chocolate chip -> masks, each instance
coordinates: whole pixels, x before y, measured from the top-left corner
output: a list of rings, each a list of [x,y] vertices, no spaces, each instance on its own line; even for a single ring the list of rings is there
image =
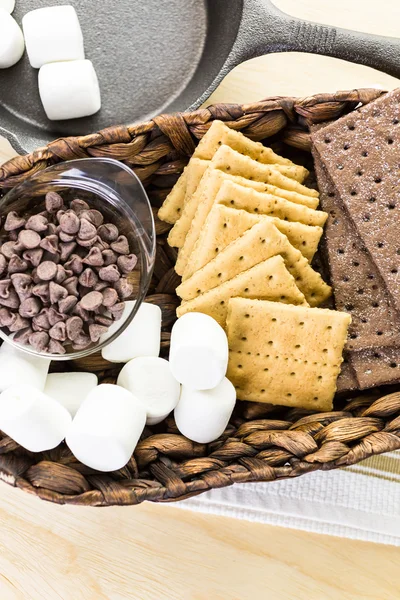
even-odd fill
[[[100,249],[95,247],[92,247],[87,255],[83,260],[82,262],[91,266],[99,267],[103,266],[104,262],[104,257],[103,259],[102,253]]]
[[[78,217],[75,213],[71,211],[67,211],[61,215],[58,220],[62,231],[68,234],[75,234],[79,231],[80,225],[80,221]]]
[[[118,295],[116,290],[112,288],[108,287],[104,289],[102,293],[103,297],[103,305],[108,308],[112,306],[118,302]]]
[[[117,264],[121,272],[125,274],[130,273],[135,267],[137,263],[137,256],[134,254],[128,254],[130,255],[123,256],[119,256],[117,260]]]
[[[101,291],[108,287],[108,286],[107,282],[102,281],[98,281],[94,287],[93,289],[96,291]]]
[[[56,234],[52,234],[47,236],[40,241],[40,247],[44,249],[46,251],[51,253],[52,254],[57,254],[59,251],[59,239],[57,235]]]
[[[74,341],[72,345],[74,349],[78,350],[82,350],[88,347],[91,343],[90,337],[81,331],[78,335]]]
[[[33,294],[41,299],[43,303],[48,303],[50,298],[49,288],[49,284],[47,283],[38,283],[32,288],[32,292]]]
[[[96,342],[100,339],[101,335],[105,334],[107,332],[108,328],[99,324],[95,323],[90,325],[89,326],[89,334],[91,341],[95,343]]]
[[[7,279],[0,280],[0,298],[9,298],[11,292],[13,288],[11,278]]]
[[[49,341],[49,335],[45,332],[34,332],[36,333],[32,333],[29,337],[29,342],[32,347],[37,351],[42,352],[47,349],[47,348]]]
[[[76,297],[72,295],[68,295],[67,297],[59,301],[58,305],[60,313],[69,313],[76,305],[78,301]]]
[[[18,231],[16,230],[8,233],[8,237],[9,241],[17,241],[18,239]]]
[[[51,213],[57,213],[63,206],[63,200],[61,196],[56,192],[48,192],[45,197],[45,202],[46,210]]]
[[[26,221],[25,219],[19,216],[17,212],[13,211],[12,211],[7,214],[6,220],[4,226],[5,231],[13,231],[21,228],[25,225]]]
[[[63,322],[58,322],[49,330],[49,334],[51,338],[61,342],[66,340],[67,339],[66,328],[66,324]]]
[[[0,327],[9,327],[9,326],[15,318],[15,314],[10,311],[10,309],[2,307],[1,309],[0,307]]]
[[[97,232],[96,228],[91,222],[84,218],[80,218],[80,226],[78,235],[79,239],[84,240],[90,240],[95,237],[96,237]]]
[[[114,319],[114,320],[118,320],[122,317],[123,311],[124,313],[125,304],[124,302],[120,302],[109,308],[109,312],[113,315]]]
[[[36,270],[37,274],[40,279],[44,281],[48,281],[53,280],[57,272],[57,266],[54,262],[46,261],[45,261],[38,265],[38,266]]]
[[[133,286],[128,282],[126,278],[121,278],[121,279],[116,282],[115,281],[114,287],[118,294],[120,298],[121,299],[125,299],[132,295],[133,291]]]
[[[21,259],[18,255],[14,254],[15,255],[12,255],[8,264],[8,271],[10,274],[13,273],[18,273],[26,271],[28,268],[28,263],[24,260]]]
[[[73,273],[78,275],[82,272],[84,267],[83,266],[81,257],[80,257],[76,254],[72,254],[69,260],[64,265],[65,269],[72,270]]]
[[[44,251],[42,259],[44,261],[49,260],[47,261],[54,262],[56,265],[60,263],[60,255],[58,254],[54,254],[48,251]]]
[[[80,306],[85,310],[89,311],[93,311],[101,305],[103,301],[103,297],[100,292],[92,291],[83,297],[80,302]]]
[[[79,278],[79,283],[83,286],[87,288],[93,288],[94,286],[98,281],[98,277],[94,270],[88,267],[82,273]]]
[[[75,236],[71,234],[68,234],[62,231],[59,231],[59,237],[62,242],[67,243],[71,242],[75,240]]]
[[[11,289],[9,293],[8,297],[0,297],[0,305],[6,307],[13,309],[17,309],[20,305],[20,301],[14,289]]]
[[[109,327],[112,325],[113,321],[113,319],[109,317],[102,315],[96,315],[95,318],[95,322],[108,328]]]
[[[15,290],[20,300],[22,301],[26,299],[32,295],[32,278],[30,275],[22,273],[16,273],[11,275],[11,279]]]
[[[85,240],[78,238],[76,240],[79,245],[84,248],[86,248],[93,247],[97,242],[97,236],[94,236],[94,237],[87,240]]]
[[[39,314],[42,307],[40,300],[36,297],[32,297],[28,298],[21,302],[19,309],[19,313],[22,317],[31,318]]]
[[[96,238],[96,242],[95,247],[102,251],[110,248],[110,246],[107,242],[103,241],[97,234]]]
[[[21,230],[18,236],[18,240],[23,247],[27,249],[33,249],[38,247],[41,241],[41,237],[36,231],[30,230]]]
[[[61,300],[65,299],[68,295],[68,291],[62,286],[58,284],[53,281],[51,281],[49,285],[50,296],[50,300],[51,304],[55,304]]]
[[[61,313],[53,307],[50,307],[47,312],[50,326],[53,326],[57,323],[66,319],[65,315]]]
[[[75,249],[76,247],[76,242],[68,242],[66,243],[60,243],[59,247],[60,249],[60,255],[61,261],[65,262],[70,256]]]
[[[26,223],[25,228],[29,230],[32,230],[39,233],[46,231],[47,231],[48,225],[48,219],[43,215],[41,215],[37,214],[32,216],[28,219]]]
[[[29,343],[29,338],[32,333],[34,332],[32,330],[29,326],[28,328],[21,330],[17,332],[16,333],[13,338],[13,341],[24,345]]]
[[[9,325],[9,328],[10,332],[16,332],[29,327],[30,323],[29,319],[23,318],[20,315],[16,314],[14,319],[13,320],[12,324]]]
[[[88,204],[84,201],[80,199],[73,199],[70,204],[70,208],[74,211],[79,215],[82,211],[87,210],[90,208]]]
[[[102,251],[102,255],[104,260],[104,266],[108,266],[117,262],[117,255],[114,251],[110,249],[107,249]]]
[[[9,259],[15,254],[19,254],[19,253],[22,249],[18,243],[13,241],[10,241],[3,243],[1,247],[1,252],[5,257]]]
[[[103,225],[99,227],[97,232],[100,238],[106,242],[110,243],[116,241],[118,237],[119,233],[118,229],[114,224],[108,223]]]
[[[99,276],[103,281],[112,282],[117,282],[120,277],[121,276],[118,268],[115,264],[112,264],[107,266],[99,269]]]
[[[57,233],[57,228],[56,224],[52,223],[48,223],[47,232],[48,235],[53,235]]]
[[[69,318],[68,318],[66,322],[66,330],[67,336],[69,340],[74,341],[82,330],[83,324],[83,320],[78,316],[74,316]]]
[[[102,213],[95,209],[89,209],[84,211],[80,214],[80,219],[85,219],[91,223],[97,228],[103,224],[104,220]]]
[[[78,279],[76,276],[72,276],[63,282],[63,287],[67,290],[69,295],[72,295],[77,296],[78,294]]]
[[[36,331],[45,331],[49,330],[51,326],[49,321],[48,314],[48,309],[44,307],[37,316],[33,317],[32,322],[33,329]]]
[[[73,275],[72,271],[68,270],[67,270],[60,264],[58,264],[56,268],[57,270],[55,275],[54,280],[56,283],[61,284],[67,279]]]
[[[127,239],[125,235],[120,235],[117,239],[117,240],[111,243],[111,249],[112,249],[119,254],[123,254],[125,255],[129,254],[129,244]]]
[[[86,310],[82,307],[80,302],[78,302],[72,311],[72,314],[77,316],[81,318],[83,321],[87,322],[89,318],[89,314],[87,310]]]
[[[66,353],[66,349],[64,347],[59,341],[52,339],[51,338],[48,347],[48,352],[51,354],[57,354],[61,355]]]
[[[22,255],[23,259],[27,261],[28,262],[30,262],[33,267],[37,267],[40,263],[43,256],[43,250],[39,248],[38,249],[26,250],[24,251]]]
[[[0,254],[0,276],[6,271],[7,265],[7,261],[3,254]]]

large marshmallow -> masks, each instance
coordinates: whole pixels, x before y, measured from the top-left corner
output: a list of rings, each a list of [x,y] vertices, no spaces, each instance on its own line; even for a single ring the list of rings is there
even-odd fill
[[[175,408],[178,402],[180,394],[180,385],[172,375],[168,361],[164,359],[156,357],[140,357],[129,361],[122,369],[117,380],[117,384],[130,391],[144,406],[146,411],[147,417],[146,423],[149,425],[157,424],[167,417],[170,412]]]
[[[0,429],[23,447],[32,452],[39,452],[52,449],[60,444],[64,438],[71,423],[71,416],[67,410],[57,402],[32,386],[23,384],[12,386],[0,394]]]
[[[77,14],[74,8],[69,5],[40,8],[29,12],[23,17],[22,22],[28,56],[31,66],[35,68],[39,68],[46,64],[61,61],[68,61],[81,60],[85,58],[84,51],[83,37]]]
[[[0,348],[0,393],[11,386],[16,385],[22,382],[35,388],[41,391],[44,390],[46,379],[51,361],[47,358],[31,355],[17,348],[6,342],[3,342]]]
[[[9,68],[18,62],[21,58],[24,52],[25,47],[23,34],[18,24],[14,19],[0,4],[0,68]]]
[[[91,391],[79,409],[66,436],[66,441],[70,449],[76,458],[84,464],[94,469],[106,472],[120,469],[128,462],[135,448],[144,428],[146,420],[146,412],[142,404],[127,390],[119,386],[110,384],[101,384]]]
[[[177,380],[187,387],[199,390],[211,389],[217,386],[223,379],[226,373],[228,361],[228,343],[226,334],[220,325],[210,316],[200,313],[187,313],[177,320],[172,328],[169,359],[172,373]]]
[[[77,61],[46,64],[40,69],[38,80],[41,100],[48,119],[53,120],[65,120],[89,116],[100,110],[101,106],[100,90],[97,76],[92,63],[88,60],[77,60]]]
[[[64,373],[50,373],[47,377],[44,389],[44,393],[60,403],[68,410],[73,418],[80,406],[87,396],[98,384],[98,378],[94,373],[82,372],[66,372]]]
[[[14,11],[15,5],[15,0],[0,0],[0,9],[3,9],[10,14]]]
[[[194,390],[184,387],[183,385],[179,402],[174,412],[175,420],[177,427],[182,434],[191,440],[201,443],[210,443],[219,437],[224,431],[228,423],[234,408],[236,400],[236,392],[234,387],[228,379],[224,378],[218,386],[211,390]]]
[[[161,310],[158,306],[143,302],[139,308],[134,318],[124,331],[112,342],[102,349],[102,355],[105,360],[116,363],[127,362],[134,358],[144,356],[152,356],[157,357],[160,351],[161,329],[161,319],[162,315]],[[131,312],[135,302],[129,300],[125,305],[124,311],[121,319],[112,324],[107,333],[100,340],[103,341],[118,330],[121,325],[128,317]]]

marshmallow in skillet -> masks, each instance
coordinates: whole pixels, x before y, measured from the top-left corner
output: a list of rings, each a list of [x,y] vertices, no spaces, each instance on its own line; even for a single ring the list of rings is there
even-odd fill
[[[59,445],[64,438],[71,423],[71,416],[67,410],[57,402],[33,386],[24,384],[18,384],[10,387],[0,394],[0,429],[24,448],[32,452],[39,452],[51,449]],[[23,378],[24,373],[20,373]]]
[[[161,329],[161,310],[158,306],[148,303],[143,302],[140,306],[134,318],[124,331],[112,342],[102,349],[102,357],[107,361],[116,363],[127,362],[134,358],[142,356],[152,356],[157,357],[160,351]],[[135,301],[126,301],[122,318],[113,323],[106,334],[100,338],[100,341],[107,339],[120,328],[121,324],[128,318],[134,306]]]
[[[10,14],[12,13],[15,7],[15,0],[0,0],[0,9],[3,9]]]
[[[219,437],[224,431],[227,426],[235,405],[236,399],[236,390],[230,381],[225,377],[218,386],[210,390],[194,390],[183,386],[179,402],[174,412],[175,422],[180,432],[189,439],[201,443],[210,443]]]
[[[169,360],[172,373],[177,380],[188,388],[200,390],[211,389],[217,386],[223,379],[226,373],[228,361],[228,343],[226,334],[220,325],[210,316],[200,313],[193,312],[184,315],[176,321],[172,329]]]
[[[84,464],[94,469],[105,472],[117,470],[125,466],[129,460],[135,448],[144,428],[146,420],[146,412],[142,404],[127,390],[119,386],[110,384],[101,384],[91,391],[79,409],[66,436],[66,441],[70,449],[76,458]]]
[[[7,342],[3,342],[0,348],[0,393],[13,385],[23,382],[41,391],[44,390],[46,379],[50,364],[50,360],[40,356],[34,356],[13,346]]]
[[[80,406],[87,396],[98,384],[98,378],[94,373],[82,372],[64,372],[62,373],[50,373],[47,377],[44,389],[44,393],[51,397],[65,407],[73,418]]]
[[[22,32],[19,26],[12,16],[3,8],[0,2],[0,68],[2,69],[11,67],[19,61],[23,55],[25,46]]]
[[[39,68],[46,64],[61,61],[72,61],[84,59],[84,52],[83,37],[77,14],[74,8],[69,5],[40,8],[29,12],[22,18],[22,23],[28,57],[32,67]]]
[[[65,120],[89,116],[101,109],[101,100],[99,84],[92,62],[88,60],[76,60],[74,61],[46,64],[40,69],[38,80],[40,97],[48,119],[53,120]]]
[[[122,368],[117,381],[117,385],[121,386],[130,391],[143,405],[146,411],[147,417],[146,423],[149,425],[157,424],[167,417],[170,412],[175,408],[178,402],[180,394],[180,385],[173,376],[170,369],[168,361],[158,357],[139,357],[130,361]]]

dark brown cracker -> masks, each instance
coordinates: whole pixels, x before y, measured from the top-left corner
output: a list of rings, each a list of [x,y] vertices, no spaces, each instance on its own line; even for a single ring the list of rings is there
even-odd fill
[[[396,348],[391,348],[385,347],[350,353],[350,362],[356,373],[360,389],[365,389],[374,387],[385,384],[393,384],[400,381],[400,347]]]
[[[324,167],[318,154],[314,151],[314,164],[320,192],[321,206],[329,215],[325,228],[324,243],[330,269],[330,275],[334,293],[336,309],[350,313],[352,317],[347,348],[353,350],[359,350],[379,346],[400,345],[400,315],[394,308],[384,282],[376,266],[365,249],[362,241],[344,208],[340,197]]]
[[[353,368],[349,361],[344,356],[344,360],[341,366],[341,371],[337,380],[337,392],[340,393],[351,391],[358,389],[358,382]]]
[[[353,221],[364,243],[387,285],[388,290],[397,308],[400,309],[399,279],[400,267],[400,238],[398,234],[398,225],[400,218],[400,202],[398,198],[399,174],[400,126],[400,89],[397,89],[320,130],[312,134],[313,142],[333,181],[349,214]]]

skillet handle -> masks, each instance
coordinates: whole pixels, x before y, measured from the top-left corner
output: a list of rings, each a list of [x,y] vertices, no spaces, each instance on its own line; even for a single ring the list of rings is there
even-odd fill
[[[292,51],[321,54],[372,67],[391,75],[400,78],[400,39],[358,32],[314,23],[289,16],[278,9],[268,0],[255,0],[258,10],[263,13],[264,29],[267,23],[268,27],[263,42],[258,38],[256,54]]]

